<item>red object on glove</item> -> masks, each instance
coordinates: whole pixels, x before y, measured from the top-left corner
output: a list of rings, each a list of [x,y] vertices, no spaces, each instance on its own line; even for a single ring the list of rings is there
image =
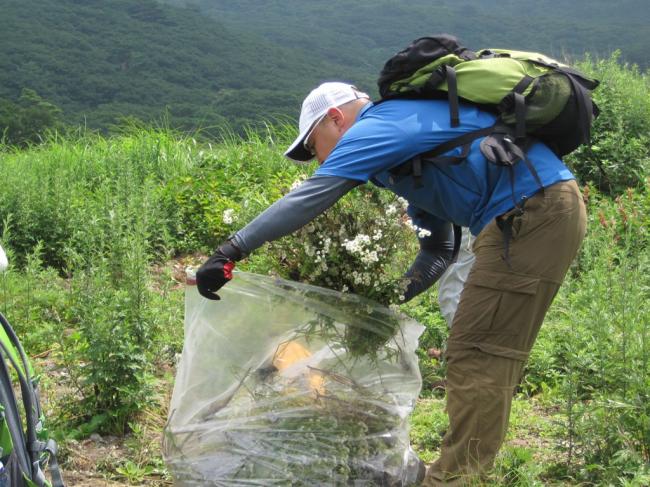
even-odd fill
[[[223,267],[223,272],[224,276],[226,279],[231,280],[233,276],[232,272],[235,267],[235,263],[233,262],[227,262]]]
[[[221,298],[215,293],[233,278],[233,270],[235,266],[235,262],[242,257],[241,250],[229,241],[220,246],[216,251],[198,270],[196,274],[196,282],[199,293],[208,299],[217,300]]]

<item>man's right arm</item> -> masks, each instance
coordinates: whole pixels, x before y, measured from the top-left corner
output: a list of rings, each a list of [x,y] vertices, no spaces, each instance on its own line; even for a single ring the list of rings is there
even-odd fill
[[[231,237],[232,242],[239,247],[244,255],[248,255],[266,242],[272,241],[294,232],[304,226],[336,203],[342,196],[361,183],[354,180],[333,176],[313,176],[305,181],[297,188],[273,204],[246,226]]]
[[[329,208],[349,191],[361,183],[355,180],[332,176],[312,176],[296,189],[277,201],[245,227],[231,236],[229,240],[220,246],[197,271],[197,288],[204,297],[211,299],[219,299],[216,292],[231,279],[234,263],[252,252],[267,242],[275,240],[298,230]]]

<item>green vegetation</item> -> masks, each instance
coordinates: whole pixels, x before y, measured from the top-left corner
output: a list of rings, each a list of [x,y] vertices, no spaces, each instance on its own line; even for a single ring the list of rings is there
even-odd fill
[[[301,96],[312,84],[306,73],[324,73],[328,68],[327,63],[262,42],[244,31],[235,32],[193,10],[173,8],[153,1],[115,0],[108,2],[80,2],[72,0],[4,0],[0,20],[0,97],[15,101],[23,88],[33,89],[44,98],[62,108],[67,122],[75,126],[107,129],[126,116],[152,121],[167,113],[176,127],[186,128],[223,126],[226,120],[235,128],[240,129],[245,122],[254,123],[262,112],[268,118],[293,114],[299,105]]]
[[[580,68],[603,83],[593,94],[594,99],[600,108],[600,114],[594,123],[592,142],[590,146],[583,146],[567,157],[567,161],[582,181],[593,183],[598,189],[611,195],[619,194],[627,188],[643,186],[650,166],[650,78],[647,73],[641,73],[636,66],[623,66],[617,62],[620,53],[615,53],[610,59],[597,61],[588,59],[580,64]]]
[[[109,137],[90,134],[50,135],[43,144],[22,149],[0,145],[0,204],[1,240],[13,266],[0,277],[0,306],[15,328],[42,375],[46,409],[67,456],[64,466],[73,464],[76,441],[93,433],[125,435],[127,455],[117,463],[97,462],[103,475],[135,483],[162,484],[166,479],[154,437],[161,431],[176,357],[182,347],[183,287],[178,277],[185,265],[196,263],[221,240],[247,222],[314,168],[294,165],[282,158],[282,150],[295,134],[294,129],[281,126],[247,134],[243,140],[224,132],[213,145],[164,129],[147,129],[136,126]],[[650,344],[648,232],[650,209],[647,76],[615,59],[588,61],[585,68],[602,74],[603,86],[598,96],[603,114],[595,128],[596,147],[578,152],[569,160],[585,184],[589,211],[588,237],[540,333],[515,403],[508,441],[499,458],[492,485],[611,485],[642,486],[650,483]],[[425,460],[434,460],[446,425],[440,383],[445,366],[426,356],[426,348],[442,346],[447,332],[432,291],[401,308],[427,326],[419,344],[424,388],[413,422],[412,441]],[[239,268],[259,272],[306,277],[312,273],[292,257],[304,252],[304,237],[291,236],[254,254]],[[330,211],[323,226],[339,217],[353,218],[355,206],[364,214],[374,214],[389,202],[356,192]],[[398,273],[413,255],[413,247],[403,246],[403,254],[383,263]]]
[[[269,40],[284,47],[303,49],[319,58],[335,62],[350,70],[347,76],[361,83],[369,80],[366,89],[372,89],[380,64],[398,48],[416,38],[434,33],[448,32],[457,36],[473,49],[506,47],[543,52],[558,57],[581,57],[586,51],[606,57],[616,49],[622,49],[626,61],[648,68],[647,46],[650,41],[650,35],[645,27],[650,19],[650,11],[645,0],[621,0],[614,5],[610,0],[559,2],[555,0],[501,0],[497,3],[480,0],[442,0],[434,3],[423,0],[414,0],[404,3],[387,0],[358,0],[353,5],[347,0],[331,0],[327,5],[297,0],[286,0],[282,2],[261,2],[257,0],[243,0],[234,4],[225,0],[164,0],[168,3],[196,7],[236,30],[263,32]]]
[[[478,0],[428,2],[421,0],[400,3],[388,0],[331,1],[326,4],[293,0],[279,2],[207,0],[113,0],[109,1],[49,0],[0,0],[0,98],[15,104],[24,88],[34,90],[44,99],[62,109],[61,119],[69,125],[109,131],[128,117],[153,122],[165,117],[174,128],[192,131],[199,127],[212,135],[226,124],[240,135],[249,124],[258,127],[261,119],[275,121],[296,116],[304,93],[327,78],[349,80],[376,95],[375,81],[384,60],[416,37],[438,32],[452,32],[471,48],[502,47],[538,51],[559,57],[581,58],[586,51],[605,58],[616,49],[622,50],[621,59],[648,68],[647,47],[650,43],[650,11],[645,0],[621,0],[614,5],[610,0],[562,2],[555,0],[502,0],[498,6]],[[9,125],[0,114],[0,133]]]
[[[2,131],[0,139],[4,145],[24,146],[41,142],[48,131],[55,131],[62,128],[61,117],[61,110],[54,105],[42,99],[34,90],[24,89],[16,103],[6,99],[0,99],[0,127]]]

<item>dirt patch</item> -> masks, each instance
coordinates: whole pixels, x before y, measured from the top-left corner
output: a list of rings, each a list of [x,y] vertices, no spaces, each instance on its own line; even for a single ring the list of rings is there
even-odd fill
[[[70,440],[65,442],[64,451],[66,458],[63,471],[65,483],[69,486],[87,487],[94,486],[124,486],[129,484],[106,480],[105,475],[98,470],[114,469],[127,457],[128,452],[120,440],[114,437],[103,438],[93,434],[91,438],[80,441]]]
[[[63,477],[67,487],[123,487],[135,485],[144,485],[152,487],[173,485],[171,481],[167,479],[161,459],[161,440],[173,384],[174,366],[163,362],[156,366],[157,372],[151,406],[142,409],[132,423],[137,429],[123,437],[95,434],[81,440],[67,438],[59,442],[59,452],[58,457]],[[78,400],[79,396],[71,382],[64,366],[55,360],[56,354],[44,354],[33,361],[43,373],[44,380],[41,389],[41,401],[47,418],[52,420],[65,402]]]

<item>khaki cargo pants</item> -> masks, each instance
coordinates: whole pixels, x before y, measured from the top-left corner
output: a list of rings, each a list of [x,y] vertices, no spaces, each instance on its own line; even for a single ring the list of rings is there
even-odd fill
[[[476,259],[464,288],[447,343],[447,410],[451,424],[442,442],[441,457],[429,468],[423,486],[477,485],[481,476],[491,467],[505,436],[514,389],[520,380],[524,364],[534,343],[545,315],[584,237],[586,226],[586,213],[581,194],[575,181],[556,183],[526,201],[523,215],[514,217],[509,248],[511,268],[504,260],[504,238],[495,220],[478,235],[473,247]]]

